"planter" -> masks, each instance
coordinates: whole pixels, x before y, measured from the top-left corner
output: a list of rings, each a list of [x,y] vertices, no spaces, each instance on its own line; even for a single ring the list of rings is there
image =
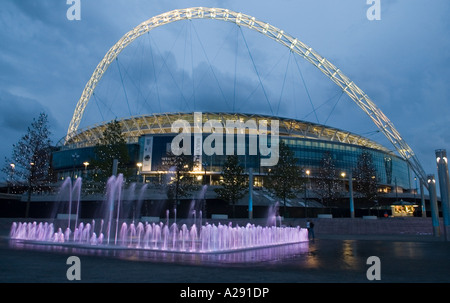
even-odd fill
[[[63,213],[58,213],[57,215],[57,219],[62,220],[68,220],[69,218],[69,214]],[[70,214],[70,219],[72,220],[73,218],[73,220],[77,218],[77,215],[75,214]]]
[[[377,216],[364,216],[361,218],[365,219],[369,219],[374,220],[372,219],[377,219]]]
[[[228,219],[228,215],[226,214],[212,214],[211,217],[211,219]]]
[[[149,223],[156,222],[156,223],[160,222],[160,217],[146,216],[142,216],[141,219],[144,222],[151,222]]]

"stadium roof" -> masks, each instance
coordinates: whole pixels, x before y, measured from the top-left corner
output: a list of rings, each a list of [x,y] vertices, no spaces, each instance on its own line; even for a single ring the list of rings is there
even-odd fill
[[[203,124],[208,120],[220,120],[224,125],[227,120],[247,122],[246,121],[251,119],[259,123],[260,120],[266,120],[269,126],[271,120],[279,120],[279,136],[286,137],[303,138],[321,140],[362,146],[383,151],[389,153],[393,153],[389,149],[378,143],[365,137],[343,130],[315,123],[288,118],[256,114],[228,113],[220,113],[208,112],[202,114]],[[117,120],[120,124],[127,143],[136,143],[141,135],[154,134],[172,134],[172,123],[180,119],[187,121],[193,128],[194,122],[194,112],[188,113],[162,113],[129,117]],[[63,149],[69,149],[87,147],[96,145],[101,137],[109,121],[100,123],[78,131],[68,142],[64,143],[64,139],[61,140],[59,144]]]

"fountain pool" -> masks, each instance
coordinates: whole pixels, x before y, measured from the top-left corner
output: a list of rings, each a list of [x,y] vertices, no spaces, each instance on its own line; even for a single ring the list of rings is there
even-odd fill
[[[68,228],[55,227],[53,223],[45,222],[13,222],[10,231],[10,239],[15,240],[30,241],[45,244],[66,244],[82,246],[92,246],[108,248],[122,248],[191,253],[207,253],[224,252],[275,246],[286,244],[290,244],[308,241],[308,233],[306,229],[298,227],[261,226],[248,223],[244,226],[228,224],[207,224],[197,227],[196,223],[188,227],[186,224],[179,225],[175,223],[169,225],[162,222],[156,223],[143,222],[133,223],[123,222],[118,230],[118,235],[110,241],[106,240],[103,230],[104,223],[102,219],[100,225],[96,231],[96,223],[93,219],[91,223],[81,223],[72,231]]]
[[[79,177],[72,188],[70,177],[65,181],[61,189],[69,192],[69,215],[67,225],[57,226],[59,220],[47,222],[13,222],[10,229],[10,240],[31,241],[35,243],[83,246],[93,246],[112,249],[124,248],[189,253],[214,253],[267,247],[304,242],[308,241],[308,230],[298,227],[286,227],[278,226],[275,217],[276,211],[271,208],[269,221],[266,227],[249,223],[244,226],[229,224],[202,224],[202,214],[200,210],[200,224],[196,224],[195,214],[192,224],[177,224],[176,217],[173,223],[169,225],[169,210],[166,211],[166,222],[144,222],[126,221],[121,218],[122,189],[124,181],[122,174],[108,178],[104,203],[106,211],[102,219],[95,221],[78,223],[82,181]],[[74,226],[72,231],[71,218],[71,212],[72,200],[77,202],[77,212]],[[203,186],[201,195],[203,199],[207,186]],[[193,211],[194,204],[192,204],[189,212]]]

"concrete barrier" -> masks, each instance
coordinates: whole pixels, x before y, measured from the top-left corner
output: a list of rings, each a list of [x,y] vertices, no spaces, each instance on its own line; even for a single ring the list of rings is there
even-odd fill
[[[371,219],[369,220],[377,219],[377,216],[364,216],[361,218],[366,219]]]
[[[228,215],[224,214],[212,214],[211,217],[211,219],[228,219]]]
[[[57,215],[57,219],[62,220],[68,220],[69,218],[69,214],[62,213],[58,213]],[[75,214],[70,214],[70,219],[73,220],[71,219],[76,219],[77,217],[77,215]]]
[[[156,223],[160,222],[160,218],[159,217],[149,216],[142,216],[141,219],[142,222],[156,222]]]

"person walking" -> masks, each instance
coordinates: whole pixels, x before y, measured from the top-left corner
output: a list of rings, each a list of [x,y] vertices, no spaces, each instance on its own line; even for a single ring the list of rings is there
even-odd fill
[[[312,221],[308,220],[307,219],[306,227],[308,231],[308,237],[311,241],[311,238],[313,241],[315,237],[314,232],[314,223]]]

